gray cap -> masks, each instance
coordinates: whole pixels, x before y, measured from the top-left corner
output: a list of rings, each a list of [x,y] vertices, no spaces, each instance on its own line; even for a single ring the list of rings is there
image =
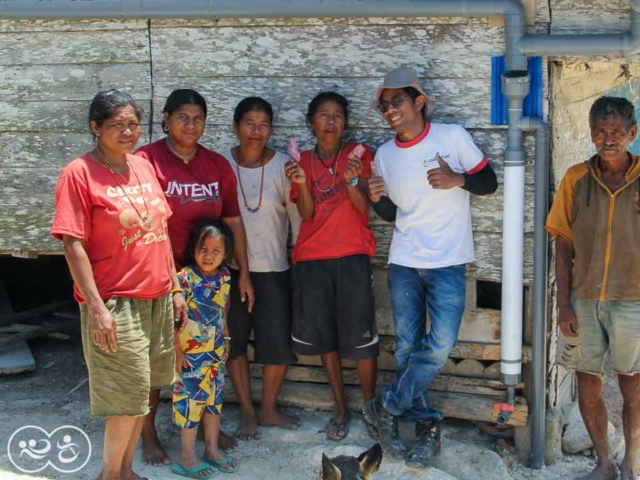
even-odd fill
[[[423,109],[425,120],[430,116],[435,106],[435,98],[426,94],[415,71],[409,68],[401,67],[394,70],[386,75],[381,86],[377,88],[375,99],[372,106],[380,113],[379,106],[380,97],[384,89],[391,89],[409,87],[413,87],[421,94],[426,97],[425,109]]]

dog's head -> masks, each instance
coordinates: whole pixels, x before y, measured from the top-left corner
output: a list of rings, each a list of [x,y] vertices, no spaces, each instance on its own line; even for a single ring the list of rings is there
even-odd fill
[[[382,449],[380,444],[376,444],[356,458],[355,457],[343,455],[330,459],[324,453],[322,457],[322,480],[369,480],[372,474],[378,470],[382,461]]]

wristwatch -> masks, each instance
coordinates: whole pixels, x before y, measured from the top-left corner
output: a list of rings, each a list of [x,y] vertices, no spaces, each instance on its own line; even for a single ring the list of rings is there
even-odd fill
[[[349,183],[348,181],[348,185],[352,187],[356,187],[359,181],[359,176],[355,176]]]

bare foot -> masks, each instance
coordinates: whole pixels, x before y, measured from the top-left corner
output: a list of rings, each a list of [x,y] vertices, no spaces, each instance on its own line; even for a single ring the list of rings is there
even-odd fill
[[[242,415],[241,417],[240,424],[237,429],[235,433],[236,437],[246,441],[254,439],[259,439],[261,436],[258,430],[257,425],[257,419],[255,415]]]
[[[259,422],[261,426],[268,427],[277,427],[289,430],[296,430],[301,424],[300,418],[296,416],[290,416],[279,413],[276,409],[266,411],[261,411]]]
[[[218,443],[218,448],[226,452],[233,450],[238,446],[237,440],[232,436],[228,434],[221,430],[220,430],[219,434]]]
[[[142,458],[145,463],[156,466],[159,465],[167,465],[171,463],[169,458],[159,441],[155,427],[152,432],[143,428],[142,437]]]
[[[635,461],[629,461],[628,462],[626,458],[620,466],[620,480],[638,480],[640,477],[640,472],[637,467]]]
[[[230,473],[235,471],[237,467],[237,461],[229,455],[221,454],[219,450],[218,452],[205,452],[204,460],[210,464],[215,468],[221,472]]]
[[[179,463],[181,467],[188,471],[201,468],[199,472],[193,474],[193,478],[201,478],[208,477],[215,473],[217,469],[213,466],[209,466],[208,468],[204,468],[206,464],[197,458],[186,458],[182,457]]]
[[[578,477],[574,480],[618,480],[620,476],[618,468],[615,464],[605,464],[598,462],[595,468],[589,474],[582,476]]]
[[[115,477],[107,475],[102,472],[101,471],[96,480],[121,480],[122,478],[121,476]]]
[[[127,473],[121,473],[121,480],[150,480],[146,477],[142,477],[138,475],[135,472],[131,471]]]

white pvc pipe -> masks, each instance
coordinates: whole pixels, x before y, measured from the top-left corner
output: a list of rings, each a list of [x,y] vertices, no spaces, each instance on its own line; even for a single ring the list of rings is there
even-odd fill
[[[507,375],[507,384],[515,384],[520,380],[513,377],[521,375],[523,308],[523,288],[524,214],[524,185],[525,169],[524,165],[514,166],[505,165],[504,174],[504,207],[502,271],[501,371],[504,380]]]

